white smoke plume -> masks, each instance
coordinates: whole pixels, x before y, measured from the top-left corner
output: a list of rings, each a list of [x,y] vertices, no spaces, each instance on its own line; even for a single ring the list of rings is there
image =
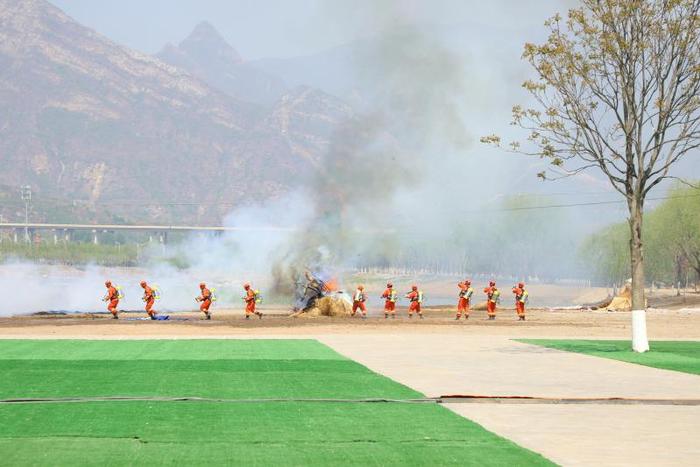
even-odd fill
[[[82,312],[105,311],[106,305],[101,300],[106,291],[104,281],[109,280],[123,288],[125,296],[118,307],[123,310],[143,310],[141,280],[146,280],[149,284],[158,286],[163,297],[154,305],[157,311],[170,312],[196,310],[198,306],[194,299],[199,293],[198,284],[203,281],[216,290],[219,299],[215,306],[220,308],[241,307],[242,284],[249,281],[256,287],[264,289],[268,286],[273,259],[271,255],[297,235],[297,222],[304,222],[304,208],[308,203],[302,194],[295,194],[267,203],[263,206],[249,206],[232,212],[225,221],[225,226],[237,229],[217,237],[193,235],[182,243],[163,246],[155,244],[144,254],[151,258],[138,268],[125,268],[90,266],[79,268],[57,265],[40,265],[16,260],[0,265],[0,293],[5,299],[0,302],[0,317],[45,311]]]

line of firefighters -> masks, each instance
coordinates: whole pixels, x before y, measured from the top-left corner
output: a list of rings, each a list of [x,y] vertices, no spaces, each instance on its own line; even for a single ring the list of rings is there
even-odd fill
[[[458,283],[459,292],[457,306],[456,320],[469,318],[471,301],[474,293],[470,279]],[[259,299],[259,292],[253,289],[249,283],[244,283],[243,288],[245,294],[242,298],[246,305],[245,318],[249,319],[253,314],[262,319],[263,313],[255,309]],[[489,320],[494,320],[496,316],[497,306],[500,301],[500,291],[496,286],[496,281],[490,281],[483,291],[487,298],[487,312]],[[145,311],[152,320],[157,320],[157,312],[153,309],[156,300],[159,296],[157,290],[148,285],[147,281],[141,281],[140,285],[144,291],[142,298],[145,304]],[[394,319],[396,315],[396,304],[398,296],[392,282],[388,282],[385,289],[380,298],[385,300],[384,311],[385,320],[390,316]],[[421,308],[423,300],[423,293],[416,284],[411,286],[411,291],[403,296],[409,300],[408,317],[412,318],[414,313],[423,319]],[[525,306],[528,301],[529,296],[524,283],[520,282],[511,289],[515,299],[516,310],[519,320],[525,321]],[[118,319],[118,312],[117,308],[122,295],[119,289],[108,280],[105,284],[107,292],[103,300],[108,303],[107,309],[113,315],[113,319]],[[204,313],[205,319],[210,320],[211,315],[209,310],[215,298],[213,292],[203,282],[199,284],[200,294],[195,299],[200,305],[200,311]],[[367,298],[363,285],[359,285],[354,293],[351,316],[355,316],[359,312],[362,318],[367,318],[367,308],[365,303]]]
[[[457,307],[456,321],[463,317],[469,319],[471,300],[474,292],[469,279],[458,283],[459,291]],[[495,320],[497,305],[500,301],[500,291],[496,286],[496,281],[490,281],[488,286],[483,290],[487,298],[487,312],[489,320]],[[394,288],[393,283],[388,282],[384,291],[380,298],[385,300],[384,311],[385,320],[390,316],[394,319],[396,315],[395,307],[398,300],[398,295]],[[416,285],[412,285],[411,291],[404,295],[409,300],[408,317],[412,319],[414,312],[423,320],[423,314],[421,310],[421,305],[423,301],[423,293]],[[519,320],[525,321],[525,306],[529,299],[529,295],[522,281],[512,288],[515,300],[516,310]],[[363,285],[359,285],[354,293],[351,316],[355,316],[359,312],[362,318],[366,318],[367,312],[365,303],[367,298]]]
[[[245,312],[245,318],[249,320],[252,315],[257,315],[260,320],[264,314],[256,309],[256,305],[260,300],[258,291],[252,288],[248,282],[243,285],[244,295],[242,298],[246,305]],[[153,309],[156,301],[159,297],[159,293],[156,288],[152,287],[145,281],[141,281],[140,285],[144,291],[142,299],[145,304],[145,310],[151,320],[158,320],[157,312]],[[107,309],[112,315],[114,319],[118,319],[118,306],[119,302],[123,297],[122,292],[109,281],[104,282],[107,292],[102,300],[108,303]],[[206,284],[203,282],[199,284],[200,293],[194,300],[200,304],[200,310],[204,315],[205,319],[211,320],[210,308],[216,298],[212,290],[208,288]]]

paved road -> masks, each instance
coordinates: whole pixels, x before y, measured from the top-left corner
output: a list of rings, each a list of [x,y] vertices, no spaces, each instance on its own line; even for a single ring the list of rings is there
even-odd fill
[[[344,335],[320,336],[320,340],[336,350],[378,372],[431,396],[451,394],[516,395],[551,397],[615,397],[700,399],[700,376],[661,370],[611,360],[531,346],[497,336],[413,335]],[[700,407],[694,406],[527,405],[474,403],[445,404],[450,409],[523,446],[540,453],[561,465],[650,465],[700,465]]]

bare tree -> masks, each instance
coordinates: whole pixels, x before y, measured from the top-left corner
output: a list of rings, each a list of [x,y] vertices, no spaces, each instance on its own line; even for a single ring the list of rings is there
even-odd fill
[[[616,191],[625,196],[629,211],[630,249],[633,309],[645,309],[642,230],[644,201],[651,189],[670,176],[670,169],[681,157],[700,146],[700,0],[581,0],[581,7],[570,10],[566,19],[556,15],[545,23],[550,35],[543,45],[526,44],[523,56],[534,68],[538,79],[522,84],[537,102],[536,108],[513,107],[513,124],[529,131],[526,143],[510,142],[508,149],[515,152],[539,156],[548,159],[553,166],[554,177],[545,172],[538,174],[543,179],[572,175],[593,168],[603,171]],[[490,135],[482,138],[482,142],[501,145],[501,137]]]

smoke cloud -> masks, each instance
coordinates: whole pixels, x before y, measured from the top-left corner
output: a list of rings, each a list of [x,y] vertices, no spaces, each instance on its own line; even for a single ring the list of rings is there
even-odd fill
[[[354,104],[359,111],[357,115],[343,124],[334,134],[320,170],[308,188],[314,214],[276,263],[277,288],[287,291],[292,278],[306,268],[313,270],[348,267],[390,262],[391,245],[403,244],[422,223],[429,201],[416,196],[428,177],[444,170],[445,155],[460,154],[473,140],[464,127],[462,105],[468,80],[463,59],[443,45],[430,29],[424,29],[401,21],[401,2],[379,2],[372,16],[374,21],[383,18],[387,23],[379,28],[384,33],[372,41],[372,46],[359,48],[354,58],[358,90]]]
[[[194,299],[199,293],[198,284],[203,281],[216,290],[218,298],[215,308],[241,308],[242,284],[248,282],[262,289],[268,288],[273,255],[281,247],[287,245],[298,232],[295,228],[311,214],[304,208],[310,204],[301,192],[260,206],[250,206],[234,211],[226,218],[225,225],[235,229],[220,236],[193,235],[184,242],[170,245],[153,244],[143,253],[144,263],[140,268],[124,268],[89,266],[82,268],[54,265],[39,265],[16,260],[7,262],[0,267],[0,294],[7,299],[0,301],[0,317],[44,311],[87,312],[104,311],[106,306],[101,300],[106,291],[104,283],[107,279],[122,287],[125,296],[118,307],[123,310],[143,310],[141,279],[158,288],[162,296],[155,306],[158,311],[171,312],[196,310],[198,306]]]

